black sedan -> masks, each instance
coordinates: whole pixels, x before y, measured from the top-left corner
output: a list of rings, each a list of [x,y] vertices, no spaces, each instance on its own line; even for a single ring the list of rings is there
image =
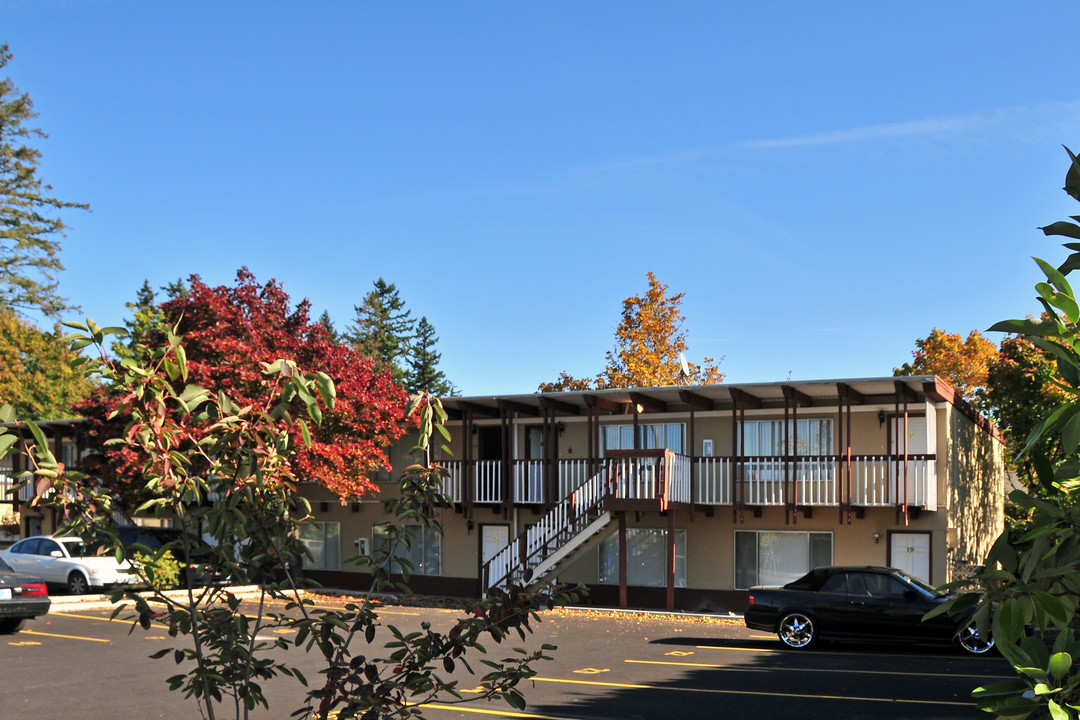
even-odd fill
[[[923,616],[948,598],[920,580],[898,569],[866,566],[862,567],[821,567],[781,587],[752,587],[749,591],[749,604],[744,617],[747,627],[777,633],[781,641],[789,647],[799,649],[809,647],[819,640],[881,640],[920,643],[957,643],[968,652],[980,654],[993,648],[993,638],[981,636],[971,619],[970,612],[955,617],[945,613],[923,622]]]
[[[9,565],[0,558],[0,634],[8,634],[16,632],[22,627],[24,621],[47,613],[51,604],[44,580],[15,573]]]

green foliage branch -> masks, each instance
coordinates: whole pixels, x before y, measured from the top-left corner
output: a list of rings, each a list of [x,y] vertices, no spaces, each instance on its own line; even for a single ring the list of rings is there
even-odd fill
[[[998,322],[989,330],[1013,333],[1034,345],[1056,361],[1057,377],[1053,381],[1064,399],[1031,430],[1019,454],[1036,473],[1037,491],[1012,491],[1010,500],[1031,516],[1025,532],[1018,537],[1003,532],[973,576],[944,586],[958,595],[932,613],[971,611],[981,633],[991,632],[1002,655],[1015,667],[1016,679],[977,688],[972,695],[980,708],[1004,718],[1029,718],[1076,719],[1080,710],[1080,627],[1077,620],[1080,597],[1080,493],[1080,304],[1067,276],[1080,266],[1080,242],[1065,242],[1070,254],[1060,266],[1034,258],[1046,279],[1034,286],[1042,309],[1040,316]],[[1041,228],[1046,235],[1080,240],[1080,215],[1067,220]],[[1071,161],[1064,190],[1080,201],[1080,160],[1067,148]],[[1047,437],[1056,440],[1056,458],[1046,456]]]
[[[88,363],[91,372],[121,391],[123,400],[114,412],[127,422],[123,435],[110,441],[134,449],[143,460],[142,477],[149,497],[137,511],[176,521],[184,532],[151,557],[149,548],[119,542],[109,490],[57,463],[40,428],[32,422],[20,422],[11,406],[0,407],[0,420],[12,426],[0,431],[0,457],[19,451],[29,460],[25,481],[35,483],[36,504],[61,511],[68,531],[100,543],[120,560],[130,560],[143,588],[113,590],[114,618],[123,614],[136,627],[162,629],[181,643],[150,656],[172,659],[179,668],[167,685],[197,703],[201,714],[212,720],[225,713],[245,719],[258,707],[269,708],[263,683],[279,676],[293,677],[307,688],[310,682],[282,651],[298,649],[318,653],[321,679],[306,691],[293,717],[388,718],[418,717],[430,701],[461,702],[499,698],[518,710],[526,705],[518,684],[536,674],[534,663],[549,659],[554,646],[514,647],[502,660],[487,659],[486,641],[499,644],[513,635],[525,640],[541,611],[574,598],[562,589],[529,590],[511,585],[476,603],[445,633],[425,624],[410,633],[380,621],[375,595],[390,589],[407,592],[410,566],[399,553],[413,542],[409,525],[439,529],[438,512],[450,505],[442,490],[445,471],[431,461],[431,443],[449,440],[445,414],[436,397],[413,396],[408,412],[420,414],[418,453],[423,459],[406,470],[397,496],[386,502],[393,520],[386,522],[382,534],[389,539],[369,558],[352,558],[367,567],[373,579],[367,593],[340,609],[317,608],[295,570],[309,553],[299,538],[302,525],[310,521],[310,508],[289,468],[295,426],[306,443],[310,440],[309,428],[336,399],[332,380],[321,373],[304,373],[287,359],[263,365],[264,401],[240,406],[224,393],[187,383],[187,359],[180,336],[170,329],[165,345],[116,361],[104,353],[106,337],[123,335],[122,328],[101,328],[89,321],[68,324],[75,332],[68,336],[72,349],[97,348],[100,358]],[[485,671],[467,700],[460,693],[455,672],[477,673],[467,658],[478,653]],[[260,585],[256,599],[243,599],[223,583],[195,584],[199,576]],[[166,556],[193,571],[180,574],[183,594],[164,592],[177,582]]]

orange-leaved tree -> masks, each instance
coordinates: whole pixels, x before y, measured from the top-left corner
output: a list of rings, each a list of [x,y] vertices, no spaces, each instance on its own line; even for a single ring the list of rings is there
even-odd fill
[[[916,341],[916,350],[912,351],[913,361],[894,369],[894,376],[937,375],[945,379],[970,402],[981,409],[985,409],[984,391],[987,385],[989,367],[998,357],[998,348],[977,330],[972,330],[965,339],[959,334],[944,333],[935,326],[927,337]]]
[[[594,379],[572,377],[564,371],[555,382],[540,384],[540,392],[583,390],[594,388],[651,387],[693,384],[713,384],[722,382],[724,376],[713,358],[705,357],[701,365],[688,363],[689,374],[683,372],[681,360],[688,346],[680,308],[684,293],[667,294],[668,286],[661,283],[652,272],[647,272],[649,287],[645,295],[635,295],[623,301],[622,318],[615,334],[616,346],[606,354],[607,363],[603,371]]]

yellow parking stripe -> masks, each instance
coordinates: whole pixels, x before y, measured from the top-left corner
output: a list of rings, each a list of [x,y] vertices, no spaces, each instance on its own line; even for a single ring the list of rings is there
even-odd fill
[[[793,656],[807,656],[815,654],[833,656],[865,655],[865,653],[853,652],[845,652],[836,650],[818,651],[803,649],[796,649],[784,647],[764,648],[729,646],[697,645],[695,649],[709,650],[738,651],[764,653],[789,653]],[[982,661],[993,660],[997,656],[987,653],[980,655],[966,655],[962,657],[967,660],[977,660]],[[904,657],[917,658],[925,658],[944,657],[940,655],[919,655],[911,654]]]
[[[584,685],[625,689],[636,689],[654,691],[661,690],[684,693],[781,697],[787,698],[852,701],[944,706],[953,706],[974,708],[974,704],[970,702],[892,698],[787,693],[774,691],[757,691],[701,688],[681,688],[631,683],[619,683],[534,677],[531,681]]]
[[[95,616],[64,612],[57,611],[55,614],[73,618],[94,620],[110,622],[120,622],[128,624],[132,624],[135,619],[128,619],[126,620],[120,617],[115,618],[111,618],[107,616]]]
[[[19,634],[28,635],[50,637],[65,639],[69,639],[89,641],[93,642],[110,643],[111,641],[107,639],[95,638],[80,636],[67,635],[50,633],[28,630],[24,630]]]
[[[786,667],[782,668],[771,667],[750,667],[743,665],[680,662],[670,661],[632,660],[628,659],[623,662],[634,664],[641,664],[679,666],[759,672],[773,672],[779,670],[786,672],[836,673],[851,674],[876,675],[896,675],[918,677],[950,677],[984,679],[1007,679],[1015,676],[1005,675],[963,674],[951,672],[945,673],[918,673],[902,671],[887,671],[839,669],[805,668]]]
[[[515,711],[508,709],[491,709],[472,707],[461,705],[431,704],[424,704],[420,706],[424,709],[448,710],[461,712],[513,718],[525,718],[535,720],[572,720],[572,718],[561,716],[555,716]]]

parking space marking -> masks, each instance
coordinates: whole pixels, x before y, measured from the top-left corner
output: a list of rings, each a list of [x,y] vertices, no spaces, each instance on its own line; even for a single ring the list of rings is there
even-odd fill
[[[13,641],[8,643],[9,645],[14,646],[20,647],[29,646],[39,646],[43,644],[41,642],[33,641]]]
[[[36,636],[52,637],[56,638],[89,641],[93,642],[110,643],[111,640],[99,638],[48,633],[30,630],[24,630],[20,632],[24,634]]]
[[[795,649],[783,647],[765,648],[730,646],[696,645],[696,649],[707,650],[738,651],[746,652],[791,654],[793,656],[825,655],[834,657],[847,656],[864,656],[867,654],[854,651],[848,652],[833,650],[818,651],[803,649]],[[990,661],[1001,658],[988,654],[981,655],[960,655],[964,660],[975,661]],[[944,659],[944,655],[912,655],[902,655],[908,658],[933,658]],[[775,635],[769,637],[775,640]]]
[[[96,616],[65,612],[57,611],[56,614],[64,617],[68,617],[109,622],[116,622],[121,623],[132,624],[136,621],[133,619],[124,619],[119,617],[115,618],[111,618],[107,616]]]
[[[622,683],[536,677],[531,681],[595,686],[625,689],[635,689],[653,691],[661,690],[682,693],[780,697],[798,699],[832,700],[903,704],[965,707],[974,709],[975,705],[970,701],[966,702],[880,697],[868,697],[833,695],[820,695],[801,693],[789,693],[773,691],[757,691],[722,689],[673,687],[632,683]]]
[[[941,673],[921,673],[901,671],[834,669],[784,667],[783,672],[841,673],[848,674],[877,675],[896,675],[918,677],[950,677],[984,679],[1007,679],[1014,676],[1006,675],[967,674],[951,672]],[[715,669],[738,670],[753,672],[773,672],[780,669],[771,666],[767,668],[757,668],[740,665],[662,661],[640,660],[627,659],[623,662],[634,664],[641,664],[694,667]]]
[[[566,716],[557,716],[515,711],[508,709],[491,709],[458,705],[450,705],[433,703],[421,705],[424,709],[447,710],[468,713],[497,716],[508,718],[524,718],[532,720],[575,720]]]

